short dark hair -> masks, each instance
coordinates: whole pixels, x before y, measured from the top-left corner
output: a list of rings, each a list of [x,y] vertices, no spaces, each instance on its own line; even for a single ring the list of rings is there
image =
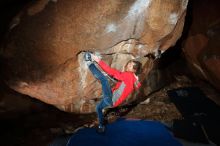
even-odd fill
[[[127,62],[126,66],[127,68],[127,65],[131,62],[135,63],[134,64],[133,67],[135,75],[136,74],[137,75],[141,73],[141,69],[142,65],[141,62],[135,60],[131,60]]]

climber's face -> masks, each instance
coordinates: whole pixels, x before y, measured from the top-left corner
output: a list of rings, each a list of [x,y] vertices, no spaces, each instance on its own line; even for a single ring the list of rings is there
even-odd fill
[[[135,63],[131,61],[132,62],[128,62],[128,64],[126,66],[125,71],[135,72],[135,69],[134,71],[133,67],[135,64]]]

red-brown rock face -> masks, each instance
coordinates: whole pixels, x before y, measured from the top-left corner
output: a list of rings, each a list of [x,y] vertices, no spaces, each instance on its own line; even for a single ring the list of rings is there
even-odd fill
[[[187,39],[184,48],[184,52],[189,64],[195,75],[199,76],[201,78],[205,79],[210,82],[213,86],[220,90],[220,34],[220,16],[219,18],[220,10],[220,2],[216,0],[215,0],[210,3],[209,2],[211,1],[204,0],[200,2],[194,2],[195,8],[193,12],[192,19],[193,20],[192,25],[190,29],[189,37]],[[207,3],[209,3],[208,7]]]
[[[6,82],[10,87],[19,92],[53,105],[64,111],[73,112],[80,112],[84,113],[93,111],[95,103],[93,99],[99,97],[101,93],[100,84],[94,78],[89,71],[83,59],[83,51],[87,50],[94,51],[101,53],[104,60],[117,69],[122,69],[123,65],[131,58],[137,58],[142,62],[145,69],[142,76],[146,76],[152,65],[144,56],[149,53],[154,53],[160,50],[163,52],[171,46],[174,45],[182,33],[188,0],[112,0],[50,0],[41,0],[29,5],[14,18],[11,24],[6,44],[2,49],[1,53],[4,57],[4,77]]]

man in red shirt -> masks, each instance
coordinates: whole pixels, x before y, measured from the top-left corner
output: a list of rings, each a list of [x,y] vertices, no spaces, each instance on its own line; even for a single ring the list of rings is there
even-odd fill
[[[125,67],[125,71],[122,72],[110,67],[103,61],[97,56],[91,53],[87,52],[86,51],[85,56],[84,56],[90,70],[97,79],[101,81],[102,87],[102,99],[98,105],[96,106],[96,110],[98,117],[99,122],[98,131],[100,133],[105,131],[105,127],[103,123],[103,117],[102,110],[107,107],[115,107],[121,104],[134,90],[134,89],[138,89],[141,85],[138,79],[137,75],[140,71],[141,67],[141,63],[137,61],[133,60],[128,61],[128,62]],[[95,62],[100,66],[102,70],[110,76],[116,79],[117,81],[116,86],[111,89],[110,85],[107,78],[103,74],[96,66],[94,63]]]

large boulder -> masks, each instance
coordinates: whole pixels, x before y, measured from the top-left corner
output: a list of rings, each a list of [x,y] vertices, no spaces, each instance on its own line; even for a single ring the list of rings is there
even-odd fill
[[[100,53],[103,59],[110,65],[118,69],[122,69],[124,64],[131,58],[135,58],[142,62],[144,69],[142,76],[142,80],[144,80],[152,67],[152,60],[145,57],[148,53],[154,55],[159,52],[163,52],[175,44],[181,35],[185,17],[188,0],[111,0],[70,0],[66,1],[62,0],[39,0],[28,5],[12,20],[4,47],[0,51],[3,62],[2,66],[4,79],[8,86],[19,92],[53,105],[62,110],[70,112],[78,112],[85,113],[94,111],[95,99],[100,97],[101,92],[100,85],[90,73],[83,59],[83,51],[94,51]],[[147,88],[144,84],[141,88]]]

